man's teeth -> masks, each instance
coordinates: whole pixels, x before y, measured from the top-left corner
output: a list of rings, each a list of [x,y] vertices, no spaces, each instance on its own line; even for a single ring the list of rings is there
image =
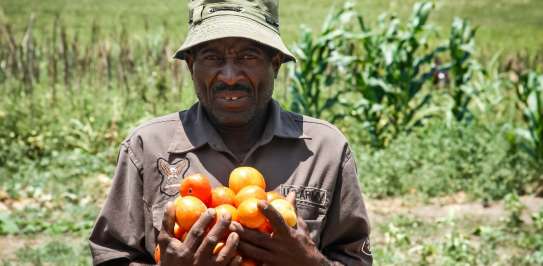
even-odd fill
[[[236,100],[240,98],[238,97],[225,97],[225,99],[230,100]]]

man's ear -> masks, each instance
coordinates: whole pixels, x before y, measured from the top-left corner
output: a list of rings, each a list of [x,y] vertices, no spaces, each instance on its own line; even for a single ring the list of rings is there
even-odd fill
[[[277,78],[278,74],[279,71],[283,61],[284,57],[284,56],[282,53],[278,52],[272,57],[272,66],[274,70],[274,78]]]
[[[185,55],[185,61],[189,70],[191,74],[191,77],[193,74],[193,68],[194,58],[192,53],[191,52],[187,52]]]

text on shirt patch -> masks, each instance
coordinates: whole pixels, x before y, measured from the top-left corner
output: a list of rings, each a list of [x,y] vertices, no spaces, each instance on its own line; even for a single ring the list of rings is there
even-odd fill
[[[182,178],[185,174],[189,167],[189,163],[188,159],[184,158],[172,164],[168,163],[165,159],[159,158],[157,161],[157,168],[162,177],[160,185],[160,192],[169,196],[175,196],[179,191],[179,185]]]
[[[296,195],[296,202],[307,203],[320,206],[321,207],[326,208],[329,200],[328,198],[328,194],[326,190],[312,187],[306,187],[290,185],[281,185],[280,190],[283,195],[288,195],[288,192],[295,191]]]

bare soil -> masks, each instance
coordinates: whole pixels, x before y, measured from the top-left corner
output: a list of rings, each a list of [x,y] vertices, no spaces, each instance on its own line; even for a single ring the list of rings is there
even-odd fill
[[[387,221],[389,217],[400,214],[413,216],[426,221],[434,221],[437,219],[451,217],[460,218],[470,218],[474,220],[498,221],[507,217],[507,212],[503,201],[492,202],[484,204],[481,202],[472,201],[463,193],[458,193],[450,196],[432,199],[425,203],[404,197],[400,198],[374,199],[370,199],[366,201],[371,223],[376,224]],[[523,196],[519,199],[526,206],[522,218],[525,223],[531,223],[530,214],[538,211],[543,208],[543,198],[532,196]]]

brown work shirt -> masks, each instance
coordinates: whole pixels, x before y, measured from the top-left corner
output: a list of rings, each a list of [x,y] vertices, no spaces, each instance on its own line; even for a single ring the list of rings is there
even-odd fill
[[[312,238],[321,252],[330,259],[349,265],[372,265],[372,258],[369,248],[369,221],[359,185],[355,162],[346,139],[336,127],[324,121],[284,111],[274,100],[270,105],[270,114],[261,138],[241,162],[231,153],[208,120],[200,104],[195,104],[188,110],[155,119],[137,127],[121,145],[115,176],[106,202],[97,219],[90,237],[90,244],[94,265],[120,258],[153,262],[152,257],[163,218],[165,204],[177,197],[179,184],[184,177],[198,172],[209,176],[213,186],[227,185],[229,173],[237,166],[252,166],[261,171],[266,180],[268,190],[276,190],[285,195],[290,191],[296,191],[298,215],[306,221]]]

